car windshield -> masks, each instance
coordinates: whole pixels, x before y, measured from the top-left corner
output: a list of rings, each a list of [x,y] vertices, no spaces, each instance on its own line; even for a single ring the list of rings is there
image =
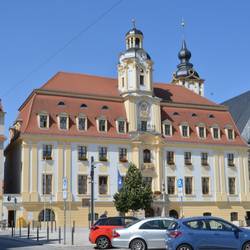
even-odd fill
[[[125,225],[125,229],[126,228],[130,227],[140,221],[140,219],[136,220]]]

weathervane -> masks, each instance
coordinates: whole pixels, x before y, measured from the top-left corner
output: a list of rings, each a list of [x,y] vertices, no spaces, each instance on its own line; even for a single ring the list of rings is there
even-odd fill
[[[133,28],[137,27],[136,26],[136,20],[134,18],[130,21],[132,21]]]

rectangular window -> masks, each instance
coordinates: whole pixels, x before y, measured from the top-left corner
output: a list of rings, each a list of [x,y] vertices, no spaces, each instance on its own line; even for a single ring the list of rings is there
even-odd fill
[[[60,116],[59,119],[60,125],[60,129],[65,130],[67,129],[67,119],[69,119],[65,116]]]
[[[187,195],[191,195],[193,193],[192,190],[193,183],[191,182],[193,182],[193,178],[191,177],[185,177],[185,194]]]
[[[147,131],[147,121],[141,121],[141,131]]]
[[[48,119],[47,115],[40,115],[40,128],[47,128],[48,126],[47,121],[47,117]]]
[[[202,194],[204,195],[208,195],[209,193],[209,177],[202,177]]]
[[[43,156],[42,154],[43,160],[52,160],[52,145],[44,144],[43,147]]]
[[[152,177],[143,177],[143,181],[145,185],[150,187],[151,189],[152,187]]]
[[[167,190],[168,194],[172,195],[175,194],[175,177],[167,177]]]
[[[86,161],[87,159],[87,147],[85,146],[78,146],[78,160],[81,161]]]
[[[78,194],[87,194],[87,175],[78,175]]]
[[[228,166],[234,166],[234,154],[233,153],[229,153],[227,154]]]
[[[45,194],[51,194],[52,192],[52,175],[50,174],[43,174],[42,179],[42,193]]]
[[[169,124],[164,124],[164,130],[165,136],[171,136],[171,125]]]
[[[108,194],[108,177],[106,176],[99,176],[99,194],[104,195]]]
[[[217,128],[213,128],[213,138],[215,139],[219,139],[219,129]]]
[[[106,131],[106,120],[102,119],[100,119],[99,122],[99,131],[104,132]]]
[[[107,161],[107,147],[99,147],[99,161]]]
[[[234,138],[233,134],[233,130],[232,129],[228,129],[227,131],[228,135],[228,139],[231,140],[235,139]]]
[[[125,121],[118,121],[118,132],[121,133],[125,133]]]
[[[184,156],[185,165],[192,165],[191,158],[191,152],[186,152],[185,151]]]
[[[229,190],[229,194],[232,195],[236,194],[236,190],[235,185],[236,185],[236,181],[235,177],[229,177],[228,180]]]
[[[144,75],[140,75],[140,85],[144,85]]]
[[[238,221],[238,212],[231,212],[230,215],[230,220],[233,221]]]
[[[127,162],[127,149],[125,148],[119,148],[119,161],[122,162]]]
[[[83,131],[86,130],[86,118],[84,117],[79,117],[78,120],[78,129]]]
[[[188,126],[186,125],[182,125],[181,129],[182,127],[182,136],[184,137],[188,137],[189,135],[188,130]]]
[[[206,166],[208,166],[208,153],[202,152],[201,155],[201,165]]]
[[[199,127],[199,137],[201,138],[205,138],[205,128],[203,127]]]
[[[174,152],[172,151],[168,151],[167,154],[167,164],[170,165],[174,165]]]

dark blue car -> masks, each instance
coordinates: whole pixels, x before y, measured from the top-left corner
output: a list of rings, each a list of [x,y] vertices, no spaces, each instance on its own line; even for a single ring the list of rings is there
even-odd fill
[[[222,219],[215,217],[206,216],[204,217],[195,217],[179,219],[176,224],[172,229],[168,230],[166,241],[166,249],[169,250],[211,250],[250,250],[250,230],[244,228],[240,228]]]

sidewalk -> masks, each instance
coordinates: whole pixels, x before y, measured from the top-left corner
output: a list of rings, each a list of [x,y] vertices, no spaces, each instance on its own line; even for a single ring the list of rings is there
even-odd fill
[[[15,235],[13,238],[11,228],[9,228],[5,230],[0,230],[0,236],[4,236],[10,238],[14,240],[18,240],[37,244],[46,244],[65,247],[70,246],[72,246],[72,236],[71,229],[67,227],[66,234],[66,243],[64,246],[64,239],[63,241],[64,233],[62,228],[61,233],[61,245],[59,242],[59,231],[53,231],[53,233],[49,232],[49,240],[47,240],[47,230],[43,228],[39,231],[39,241],[37,241],[37,229],[32,230],[31,228],[30,233],[30,237],[28,240],[27,236],[28,232],[27,228],[22,228],[21,233],[21,238],[19,233],[19,229],[15,229]],[[94,247],[94,245],[89,242],[88,237],[89,233],[89,229],[87,228],[75,228],[74,239],[74,246],[79,247],[85,246],[88,247]]]

